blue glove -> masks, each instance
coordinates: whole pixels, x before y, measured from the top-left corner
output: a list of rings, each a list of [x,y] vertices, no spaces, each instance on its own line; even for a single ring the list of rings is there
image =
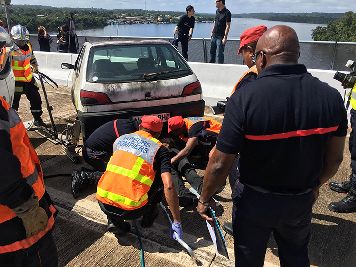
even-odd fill
[[[183,236],[183,232],[181,223],[177,222],[173,222],[171,226],[171,235],[173,239],[177,240],[174,233],[177,233],[178,236],[181,240]]]

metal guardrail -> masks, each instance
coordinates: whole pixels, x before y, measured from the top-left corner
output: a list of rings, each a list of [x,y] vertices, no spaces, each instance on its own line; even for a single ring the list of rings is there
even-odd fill
[[[356,60],[356,42],[315,41],[300,41],[301,54],[299,62],[306,65],[307,68],[312,69],[336,70],[347,71],[349,70],[344,66],[349,59]],[[189,57],[189,61],[196,62],[208,62],[210,58],[210,39],[202,38],[193,38],[189,44],[189,49],[188,53]],[[150,37],[128,36],[78,36],[78,39],[80,46],[86,41],[94,42],[106,40],[132,40],[163,39],[172,42],[174,38],[168,37]],[[237,55],[237,50],[240,43],[240,39],[229,39],[225,47],[225,64],[244,64],[241,55]],[[30,40],[33,46],[34,50],[39,50],[37,35],[31,33]],[[56,36],[52,36],[53,40],[50,51],[57,52]]]

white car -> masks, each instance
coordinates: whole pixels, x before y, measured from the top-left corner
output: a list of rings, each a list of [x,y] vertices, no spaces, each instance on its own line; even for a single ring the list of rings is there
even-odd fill
[[[107,41],[95,43],[86,42],[81,49],[74,65],[67,63],[62,63],[62,68],[74,69],[72,80],[72,100],[77,111],[82,128],[84,140],[97,128],[106,122],[119,117],[124,118],[132,117],[137,118],[143,115],[154,114],[166,120],[171,116],[181,115],[185,117],[190,116],[203,116],[205,103],[202,97],[202,91],[200,82],[181,55],[169,42],[161,40],[146,40],[142,41]]]

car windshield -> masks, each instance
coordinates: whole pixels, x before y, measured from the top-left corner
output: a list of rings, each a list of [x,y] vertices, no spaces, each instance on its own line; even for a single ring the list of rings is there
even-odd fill
[[[191,74],[191,71],[187,64],[173,47],[169,44],[156,44],[134,45],[113,45],[93,47],[90,53],[87,70],[87,82],[107,83],[156,80],[161,79],[169,79],[176,78]]]

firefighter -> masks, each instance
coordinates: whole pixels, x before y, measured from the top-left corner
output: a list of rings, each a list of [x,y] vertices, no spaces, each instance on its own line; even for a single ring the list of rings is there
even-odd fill
[[[119,234],[123,234],[130,230],[130,224],[124,220],[136,219],[142,217],[141,227],[150,227],[153,223],[158,214],[158,204],[162,199],[163,195],[163,191],[174,220],[171,227],[172,233],[176,232],[181,239],[183,234],[177,195],[171,177],[171,166],[169,153],[166,147],[157,139],[161,133],[164,122],[156,116],[143,116],[138,130],[134,133],[120,136],[115,142],[113,146],[114,152],[107,166],[106,170],[100,179],[97,188],[97,197],[100,206],[108,217],[108,230]]]
[[[73,197],[77,198],[79,192],[89,185],[94,184],[96,185],[106,168],[107,163],[108,163],[113,152],[113,145],[116,139],[122,135],[134,132],[138,130],[138,124],[135,120],[131,119],[118,119],[105,123],[94,131],[84,143],[84,146],[82,151],[84,160],[94,168],[94,171],[83,168],[79,171],[73,171],[72,175],[71,190]]]
[[[42,170],[39,159],[34,149],[31,144],[25,128],[18,115],[4,99],[12,99],[7,88],[0,87],[0,151],[1,159],[0,164],[1,172],[0,195],[0,258],[1,266],[58,266],[58,261],[57,250],[51,232],[54,226],[56,210],[51,201],[45,189]],[[11,71],[11,68],[5,66],[10,63],[9,51],[5,46],[9,47],[11,40],[9,36],[4,29],[0,27],[0,79],[6,79]]]
[[[168,119],[168,131],[169,135],[172,140],[171,146],[177,149],[171,149],[175,153],[171,161],[174,167],[175,172],[173,176],[174,182],[177,189],[181,204],[181,206],[197,205],[197,198],[187,190],[181,177],[184,176],[189,184],[199,193],[201,192],[203,179],[197,173],[195,167],[202,169],[205,169],[209,156],[210,151],[214,146],[219,132],[221,128],[221,123],[211,119],[203,117],[194,117],[184,118],[180,116],[176,116]]]
[[[234,87],[231,96],[237,90],[247,84],[254,81],[257,77],[258,73],[255,63],[256,62],[255,55],[256,46],[259,39],[268,28],[264,25],[260,25],[246,29],[241,35],[240,38],[240,45],[237,53],[242,55],[245,65],[249,68],[240,78]],[[236,156],[233,166],[229,174],[229,183],[231,187],[232,193],[232,198],[236,197],[235,196],[236,191],[236,182],[240,176],[239,169],[239,155]],[[233,235],[232,225],[229,221],[224,223],[224,228],[229,234]]]
[[[46,126],[41,117],[42,115],[42,104],[41,97],[39,93],[39,89],[34,78],[33,73],[38,73],[38,64],[33,52],[32,46],[29,41],[29,33],[26,26],[16,25],[11,28],[10,34],[15,43],[14,49],[11,53],[13,74],[15,75],[15,91],[14,100],[12,106],[15,110],[18,110],[21,97],[22,94],[25,94],[31,105],[30,109],[34,120],[34,125],[38,127],[45,127]]]
[[[337,182],[333,181],[328,184],[331,190],[341,193],[346,193],[347,195],[339,201],[335,202],[331,202],[328,207],[330,211],[341,213],[349,213],[356,212],[356,135],[355,131],[356,127],[356,99],[355,95],[356,89],[356,82],[351,92],[351,98],[350,102],[352,107],[350,112],[351,114],[350,121],[351,119],[351,131],[349,141],[349,149],[351,156],[351,170],[352,172],[350,176],[348,181],[341,182]]]

